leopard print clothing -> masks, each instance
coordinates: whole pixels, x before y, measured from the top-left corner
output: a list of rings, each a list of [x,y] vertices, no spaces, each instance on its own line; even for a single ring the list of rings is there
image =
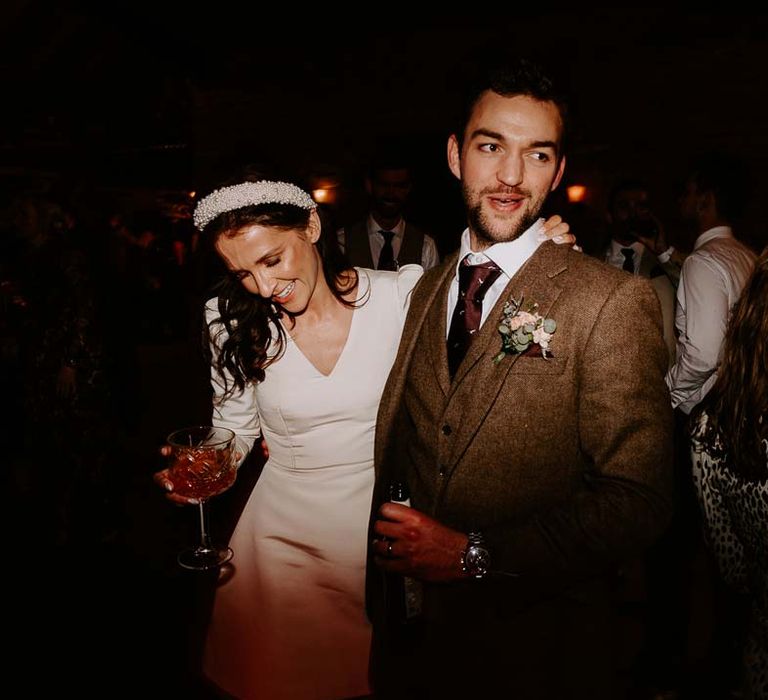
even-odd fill
[[[747,698],[768,700],[768,480],[760,482],[747,482],[725,467],[726,459],[719,437],[706,435],[707,414],[703,412],[693,432],[692,444],[693,479],[703,517],[706,538],[726,582],[738,590],[748,595],[751,600],[751,613],[744,653],[745,692]],[[768,459],[768,441],[764,441]]]

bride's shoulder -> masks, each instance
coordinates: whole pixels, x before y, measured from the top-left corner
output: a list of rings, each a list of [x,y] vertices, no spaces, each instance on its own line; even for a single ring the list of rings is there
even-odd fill
[[[370,310],[377,309],[372,313],[387,313],[386,309],[394,310],[401,324],[409,306],[412,292],[425,272],[420,265],[410,264],[401,267],[396,271],[379,271],[362,268],[356,268],[360,279],[360,298],[366,300],[365,304]]]
[[[421,265],[415,264],[408,264],[399,268],[397,272],[398,286],[401,288],[407,288],[409,292],[421,278],[424,274],[424,269]]]
[[[401,297],[410,293],[424,273],[423,267],[416,264],[409,264],[401,267],[396,271],[382,271],[364,268],[356,268],[362,289],[370,288],[372,294],[382,294],[387,290]]]

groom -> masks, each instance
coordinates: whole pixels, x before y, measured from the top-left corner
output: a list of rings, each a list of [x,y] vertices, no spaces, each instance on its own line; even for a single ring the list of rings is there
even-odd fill
[[[656,297],[646,280],[627,275],[568,248],[539,242],[539,214],[549,193],[560,183],[566,161],[562,151],[565,111],[549,79],[530,63],[522,62],[489,70],[468,97],[464,123],[448,140],[448,166],[461,183],[469,222],[458,253],[427,273],[414,291],[400,349],[380,405],[376,442],[376,485],[374,494],[368,604],[374,627],[372,667],[376,698],[613,698],[609,587],[613,565],[648,545],[664,527],[670,515],[671,412],[663,375],[667,364]],[[402,614],[402,575],[422,582],[421,612],[407,619]],[[403,479],[410,488],[412,508],[388,502],[390,484]]]

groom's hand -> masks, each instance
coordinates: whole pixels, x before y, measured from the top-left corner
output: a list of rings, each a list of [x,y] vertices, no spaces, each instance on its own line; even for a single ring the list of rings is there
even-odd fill
[[[461,558],[468,541],[467,535],[449,528],[423,513],[412,508],[392,503],[386,503],[381,506],[374,528],[376,535],[373,545],[376,564],[386,571],[400,574],[427,581],[452,581],[467,577],[462,571]]]

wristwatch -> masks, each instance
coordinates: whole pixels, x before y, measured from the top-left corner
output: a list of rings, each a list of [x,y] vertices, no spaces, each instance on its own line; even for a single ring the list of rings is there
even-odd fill
[[[479,579],[483,578],[487,573],[490,566],[490,554],[485,543],[483,535],[479,532],[470,532],[468,535],[468,542],[467,547],[462,553],[461,563],[463,572],[474,578]]]

